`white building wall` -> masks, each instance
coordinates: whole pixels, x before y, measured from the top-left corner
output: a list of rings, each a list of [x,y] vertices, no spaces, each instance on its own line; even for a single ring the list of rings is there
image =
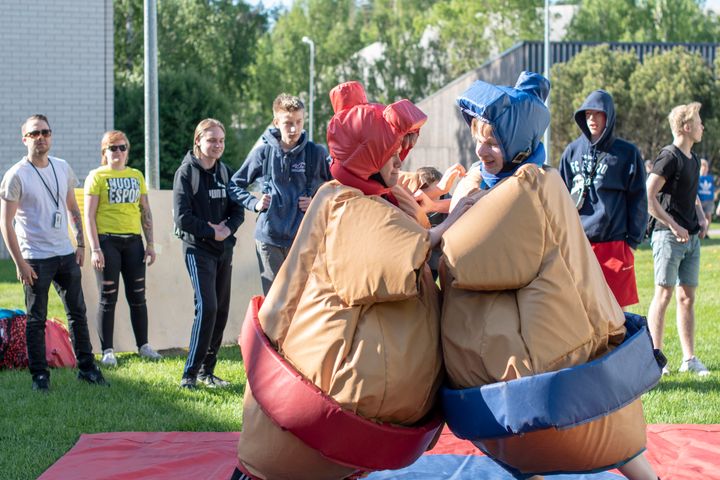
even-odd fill
[[[104,131],[113,128],[113,16],[112,0],[0,0],[0,176],[27,152],[21,142],[20,125],[30,115],[40,113],[48,115],[53,133],[52,155],[68,160],[81,181],[99,162],[99,142]],[[0,248],[0,257],[6,256],[3,244]]]

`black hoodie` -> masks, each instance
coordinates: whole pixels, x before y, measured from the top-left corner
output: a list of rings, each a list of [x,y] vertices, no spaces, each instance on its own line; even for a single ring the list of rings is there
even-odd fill
[[[219,256],[227,249],[232,249],[236,241],[234,234],[244,220],[244,209],[229,198],[223,177],[229,180],[233,172],[219,160],[212,169],[206,170],[201,166],[198,159],[189,151],[175,173],[173,187],[174,223],[182,233],[184,251],[195,248],[200,253],[207,253]],[[214,230],[208,223],[219,224],[223,221],[233,234],[221,242],[216,241]],[[191,174],[199,177],[197,192],[193,193]],[[224,169],[227,173],[223,176],[220,169]]]
[[[589,240],[594,243],[622,240],[627,242],[630,247],[636,248],[644,238],[648,217],[644,164],[641,154],[634,144],[614,136],[616,116],[612,95],[602,90],[596,90],[588,95],[583,104],[575,113],[574,117],[583,134],[567,146],[561,158],[559,171],[568,188],[572,188],[574,177],[584,170],[586,175],[591,175],[593,164],[597,161],[594,180],[590,186],[582,208],[579,212],[585,232]],[[593,144],[585,116],[587,110],[603,111],[606,115],[606,127],[599,139]]]

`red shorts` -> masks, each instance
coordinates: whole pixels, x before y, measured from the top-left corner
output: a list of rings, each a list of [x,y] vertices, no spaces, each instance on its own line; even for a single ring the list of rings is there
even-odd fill
[[[610,241],[612,242],[591,243],[592,248],[601,266],[604,275],[609,286],[620,306],[623,307],[636,304],[639,300],[637,291],[636,280],[634,265],[634,255],[628,244],[624,241]]]

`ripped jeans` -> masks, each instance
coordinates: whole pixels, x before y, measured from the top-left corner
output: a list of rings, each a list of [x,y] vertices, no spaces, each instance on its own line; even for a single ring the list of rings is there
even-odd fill
[[[148,342],[148,318],[145,293],[145,277],[146,267],[144,261],[145,248],[140,235],[99,234],[99,240],[105,262],[105,266],[102,272],[96,272],[100,294],[97,322],[102,350],[113,348],[113,338],[115,314],[115,308],[118,297],[120,273],[123,279],[125,294],[130,309],[130,318],[137,346],[141,346]]]

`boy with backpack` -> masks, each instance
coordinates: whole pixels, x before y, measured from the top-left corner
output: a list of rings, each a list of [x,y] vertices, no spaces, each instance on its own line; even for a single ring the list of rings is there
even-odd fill
[[[327,154],[324,148],[309,141],[307,132],[303,130],[305,109],[302,101],[297,97],[282,92],[273,102],[273,124],[262,136],[263,144],[251,151],[238,171],[233,175],[228,190],[232,199],[246,209],[259,213],[255,229],[256,250],[263,291],[266,296],[288,253],[300,224],[313,196],[321,184],[331,179]],[[258,178],[262,178],[261,198],[257,198],[248,189]]]

